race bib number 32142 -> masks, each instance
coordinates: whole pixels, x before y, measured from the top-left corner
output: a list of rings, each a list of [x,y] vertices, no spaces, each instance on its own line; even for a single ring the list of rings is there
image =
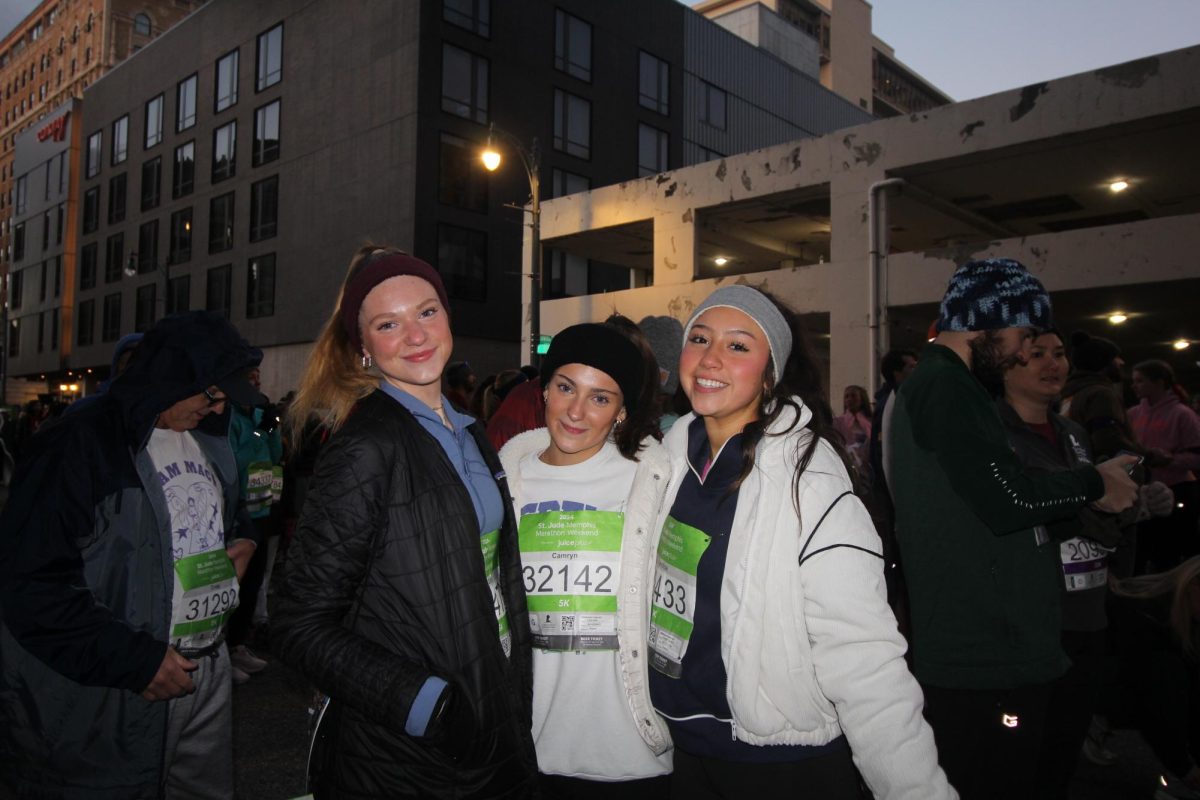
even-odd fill
[[[579,510],[543,512],[523,515],[518,526],[533,645],[544,650],[612,650],[618,647],[616,620],[617,616],[620,556],[624,515],[620,512]]]

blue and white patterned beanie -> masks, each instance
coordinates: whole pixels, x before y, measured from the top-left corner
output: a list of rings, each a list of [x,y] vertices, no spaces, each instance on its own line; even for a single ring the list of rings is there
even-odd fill
[[[971,332],[1017,327],[1050,328],[1052,323],[1050,298],[1041,282],[1016,260],[1003,258],[970,261],[958,267],[951,279],[940,306],[937,331],[954,331]]]

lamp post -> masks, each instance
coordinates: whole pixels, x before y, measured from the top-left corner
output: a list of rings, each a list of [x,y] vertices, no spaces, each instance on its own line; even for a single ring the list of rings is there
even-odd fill
[[[161,265],[154,263],[150,265],[163,276],[164,284],[163,300],[164,306],[164,317],[169,309],[168,295],[170,290],[169,284],[170,280],[169,270],[170,263],[168,262]],[[139,274],[139,264],[137,251],[130,251],[123,273],[127,277],[134,277]]]
[[[518,154],[525,169],[530,186],[531,198],[528,209],[531,215],[530,230],[531,247],[530,324],[529,363],[536,365],[539,361],[538,348],[540,337],[540,303],[542,291],[542,262],[540,240],[540,153],[538,140],[535,136],[527,150],[516,137],[492,124],[489,128],[487,145],[481,156],[482,163],[489,172],[494,172],[501,164],[503,156],[494,148],[493,141],[497,138],[505,140]]]

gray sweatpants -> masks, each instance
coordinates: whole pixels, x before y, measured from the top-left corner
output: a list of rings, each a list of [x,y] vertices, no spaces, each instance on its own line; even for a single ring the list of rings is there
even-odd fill
[[[227,646],[223,644],[214,654],[198,659],[199,668],[191,675],[197,689],[193,694],[169,701],[168,720],[164,757],[165,794],[168,800],[230,800],[234,795],[232,708],[232,674]]]

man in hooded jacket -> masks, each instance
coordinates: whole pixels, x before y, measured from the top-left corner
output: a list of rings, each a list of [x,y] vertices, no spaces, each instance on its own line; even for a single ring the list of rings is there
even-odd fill
[[[257,402],[245,373],[262,358],[223,317],[207,312],[191,312],[165,318],[146,334],[127,369],[101,399],[43,429],[18,470],[0,524],[0,779],[21,796],[73,798],[233,797],[229,654],[223,640],[225,619],[237,603],[237,583],[256,545],[236,535],[252,529],[236,522],[237,470],[228,442],[228,401]]]

